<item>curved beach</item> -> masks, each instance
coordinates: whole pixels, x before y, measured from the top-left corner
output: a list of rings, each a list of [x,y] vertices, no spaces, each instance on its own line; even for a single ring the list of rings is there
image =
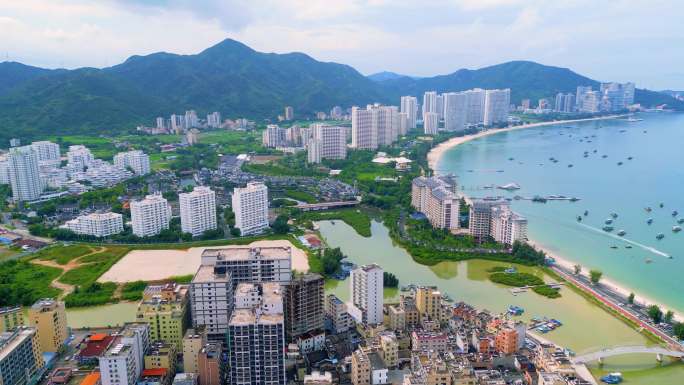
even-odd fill
[[[435,173],[439,173],[438,166],[443,155],[449,150],[464,143],[480,138],[504,132],[529,128],[599,120],[612,119],[624,117],[624,115],[613,115],[602,117],[534,123],[500,129],[493,129],[480,132],[476,134],[453,138],[436,146],[428,153],[427,157],[429,168]],[[656,304],[664,311],[668,310],[668,307],[650,298],[640,295],[626,285],[614,281],[604,276],[601,281],[603,285],[622,295],[627,296],[631,293],[635,293],[635,301],[644,304]],[[575,264],[574,262],[549,250],[549,248],[531,239],[529,243],[542,250],[550,257],[554,258],[557,264],[565,268],[572,269]],[[681,314],[677,314],[675,318],[682,320]],[[583,268],[583,274],[588,274],[587,270]]]

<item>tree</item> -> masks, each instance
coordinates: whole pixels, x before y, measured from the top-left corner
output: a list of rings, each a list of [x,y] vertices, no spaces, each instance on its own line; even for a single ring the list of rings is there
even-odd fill
[[[234,227],[230,229],[230,232],[231,236],[235,237],[239,237],[241,236],[241,232],[239,228]]]
[[[668,310],[665,315],[664,318],[664,322],[669,323],[671,323],[674,317],[674,314],[672,310]]]
[[[275,234],[286,234],[289,232],[288,217],[285,215],[279,215],[274,222],[272,226],[272,228]]]
[[[590,270],[590,280],[593,285],[597,285],[602,277],[602,272],[598,270],[592,270],[594,269]]]
[[[388,272],[383,272],[383,287],[397,288],[399,281],[397,277],[392,273]]]
[[[673,325],[673,332],[676,337],[680,340],[684,340],[684,323],[683,323],[678,322]]]
[[[576,263],[573,267],[575,276],[576,275],[579,275],[581,272],[581,265],[577,264]]]
[[[635,296],[635,294],[634,293],[630,293],[627,300],[629,304],[634,304]]]
[[[663,313],[661,309],[656,305],[650,305],[647,310],[647,314],[650,316],[653,321],[656,324],[661,322],[663,318]]]

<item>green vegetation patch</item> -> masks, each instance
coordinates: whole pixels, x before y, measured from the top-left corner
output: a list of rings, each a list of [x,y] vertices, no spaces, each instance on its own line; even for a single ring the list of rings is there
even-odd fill
[[[14,260],[0,263],[0,307],[19,304],[24,305],[30,305],[40,298],[55,297],[59,295],[60,290],[55,288],[50,287],[50,283],[62,273],[62,269],[33,264],[25,260]]]
[[[558,298],[561,296],[558,289],[546,285],[542,278],[529,273],[522,273],[518,272],[514,273],[494,272],[489,277],[492,282],[514,287],[535,286],[531,289],[538,294],[550,298]]]
[[[73,244],[75,245],[63,246],[57,246],[46,248],[37,252],[33,257],[40,260],[52,260],[61,265],[66,265],[72,260],[80,257],[93,251],[90,246],[79,244]]]
[[[124,284],[122,288],[121,295],[121,300],[132,301],[138,301],[142,299],[143,293],[145,289],[148,285],[146,281],[135,281],[133,282],[129,282]]]
[[[84,258],[80,262],[88,263],[67,272],[59,278],[59,281],[66,284],[84,286],[92,284],[103,274],[109,270],[117,261],[127,253],[131,249],[123,247],[108,248],[102,252],[90,255]]]
[[[117,287],[116,283],[110,282],[102,283],[94,282],[84,286],[76,286],[75,290],[64,298],[64,300],[66,307],[80,307],[102,305],[112,301],[112,297]]]
[[[341,220],[351,227],[360,235],[364,237],[371,237],[371,221],[369,216],[363,211],[356,209],[339,209],[341,210],[319,211],[313,211],[301,213],[298,218],[301,221]]]
[[[317,199],[312,195],[307,192],[289,189],[284,191],[284,193],[286,197],[301,201],[308,203],[316,203]]]
[[[188,274],[190,275],[174,276],[173,276],[167,279],[171,281],[175,282],[179,284],[190,284],[194,276],[193,274]]]

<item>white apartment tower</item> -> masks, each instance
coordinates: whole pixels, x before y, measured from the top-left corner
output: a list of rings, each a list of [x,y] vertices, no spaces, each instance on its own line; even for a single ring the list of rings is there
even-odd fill
[[[139,176],[144,175],[150,173],[150,161],[148,155],[139,150],[135,150],[131,151],[118,153],[113,159],[114,165],[124,169],[128,168],[132,169],[135,174]]]
[[[38,158],[39,163],[43,164],[48,163],[53,165],[58,166],[60,162],[60,157],[61,157],[59,145],[55,143],[48,141],[35,141],[37,142],[32,142],[31,147],[36,151]]]
[[[511,245],[517,241],[527,241],[527,219],[514,212],[507,206],[492,206],[491,235],[494,240],[505,245]]]
[[[352,298],[351,305],[355,308],[354,313],[361,313],[361,319],[356,321],[368,324],[379,324],[383,322],[383,271],[381,267],[376,264],[369,264],[357,268],[351,271],[350,288]]]
[[[427,112],[431,112],[438,113],[437,106],[437,91],[429,91],[424,93],[423,98],[423,102],[422,109],[423,121]]]
[[[484,124],[485,126],[489,126],[501,123],[506,123],[508,120],[508,113],[510,106],[510,89],[498,89],[494,90],[486,90],[485,95]]]
[[[272,124],[268,125],[262,134],[262,144],[266,147],[273,148],[280,147],[285,145],[287,141],[286,139],[287,129],[279,127],[280,126]]]
[[[491,230],[492,220],[492,208],[497,207],[508,206],[509,204],[506,200],[501,200],[475,199],[472,202],[469,213],[469,233],[474,237],[481,240],[491,236],[492,232]]]
[[[459,228],[459,213],[460,201],[456,193],[457,183],[452,175],[444,175],[446,176],[422,177],[417,177],[412,182],[412,206],[418,211],[423,213],[428,219],[434,228],[437,228],[450,230]]]
[[[223,266],[219,266],[202,264],[199,268],[192,280],[189,290],[193,328],[197,329],[200,328],[206,332],[208,339],[213,340],[223,341],[227,332],[230,315],[233,307],[233,283],[230,272]]]
[[[352,107],[352,147],[359,149],[376,150],[379,146],[390,145],[398,138],[399,130],[399,109],[395,106],[382,106],[378,104],[368,105],[365,110],[356,107]]]
[[[85,167],[89,167],[95,158],[91,152],[88,148],[82,145],[71,145],[67,153],[68,166],[71,170],[76,171],[83,171]]]
[[[194,188],[192,192],[179,194],[181,224],[181,228],[184,233],[190,233],[195,237],[201,235],[208,230],[214,230],[217,228],[216,207],[216,201],[215,192],[208,187],[203,186],[199,186]]]
[[[468,98],[467,94],[450,92],[443,94],[444,106],[444,115],[445,131],[460,131],[464,130],[467,124],[467,116]]]
[[[232,197],[232,209],[235,215],[235,227],[240,229],[242,235],[246,235],[258,233],[262,231],[268,227],[268,190],[267,186],[259,182],[249,182],[245,188],[235,188]]]
[[[207,115],[207,125],[212,128],[220,128],[221,126],[221,116],[220,112],[214,112]]]
[[[417,115],[418,111],[418,102],[416,97],[412,96],[401,96],[401,113],[406,113],[408,121],[408,129],[412,129],[416,128]]]
[[[377,136],[377,132],[373,130],[373,124],[372,126],[373,116],[372,111],[354,106],[351,111],[352,127],[352,141],[351,145],[353,148],[371,150],[377,149],[378,145]]]
[[[144,200],[136,201],[132,201],[130,205],[133,234],[139,237],[145,237],[157,235],[163,230],[169,228],[169,222],[171,218],[171,209],[166,199],[159,195],[147,195]]]
[[[467,97],[467,116],[466,120],[467,124],[472,125],[478,125],[484,123],[485,95],[485,90],[479,88],[466,91],[464,91]]]
[[[347,154],[346,141],[346,131],[344,127],[333,126],[322,124],[311,124],[312,132],[312,138],[307,145],[308,155],[308,161],[311,163],[319,163],[323,159],[345,159]]]
[[[438,131],[439,117],[436,112],[425,112],[423,115],[423,119],[424,133],[427,135],[436,135]]]
[[[8,159],[8,167],[10,183],[12,189],[14,201],[30,201],[37,200],[40,196],[42,192],[42,186],[38,161],[38,156],[35,150],[30,146],[24,146],[22,147],[14,147],[10,149]]]
[[[64,227],[72,231],[77,234],[89,235],[97,237],[106,237],[123,232],[123,222],[122,215],[117,213],[109,212],[107,213],[94,213],[80,216],[65,223]]]

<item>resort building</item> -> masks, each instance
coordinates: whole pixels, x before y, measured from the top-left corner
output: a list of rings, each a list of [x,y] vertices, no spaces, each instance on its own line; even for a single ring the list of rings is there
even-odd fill
[[[4,307],[0,308],[0,333],[7,332],[26,325],[24,317],[23,308],[20,306],[12,306],[10,307]]]
[[[279,283],[264,283],[260,284],[242,283],[235,288],[235,302],[236,306],[230,320],[227,341],[227,345],[229,353],[229,383],[235,385],[284,385],[286,381],[284,360],[285,340],[282,291]]]
[[[307,159],[309,163],[320,163],[322,159],[345,159],[347,155],[346,138],[346,129],[342,127],[319,124],[311,124],[312,133],[312,137],[307,146]]]
[[[491,236],[492,210],[493,207],[507,206],[508,202],[504,200],[478,199],[474,199],[471,204],[469,214],[469,233],[474,237],[481,240]]]
[[[143,293],[143,298],[138,306],[135,319],[139,322],[147,322],[150,326],[150,338],[154,341],[162,341],[173,345],[179,352],[182,348],[183,337],[189,321],[188,296],[188,286],[172,283],[168,283],[163,285],[151,285],[146,288]]]
[[[235,215],[235,227],[241,230],[241,235],[249,235],[259,233],[268,228],[268,189],[265,184],[258,182],[249,182],[245,188],[235,188],[232,197],[232,209]]]
[[[288,285],[284,286],[284,308],[286,335],[288,341],[293,341],[298,337],[313,332],[322,330],[324,326],[324,280],[321,275],[313,273],[308,273],[295,276]]]
[[[508,114],[510,106],[510,89],[497,89],[493,90],[486,90],[485,95],[484,122],[485,127],[503,123],[507,123],[508,119]]]
[[[351,305],[349,311],[352,316],[357,322],[372,325],[381,324],[383,321],[383,270],[378,264],[368,264],[352,270],[350,278]]]
[[[459,215],[460,201],[456,193],[457,185],[453,175],[446,175],[442,176],[426,177],[421,176],[414,179],[412,183],[412,206],[418,211],[424,214],[430,222],[433,227],[437,228],[450,230],[459,228]]]
[[[267,126],[262,135],[262,143],[264,147],[272,148],[283,147],[287,144],[286,134],[287,130],[276,125],[272,124]]]
[[[462,131],[466,128],[467,120],[468,96],[462,92],[451,92],[443,94],[444,106],[444,125],[446,131]]]
[[[42,186],[38,161],[38,155],[31,146],[25,146],[21,147],[15,147],[10,149],[7,163],[10,182],[14,201],[17,202],[21,201],[28,202],[36,200],[40,198],[42,191]]]
[[[59,166],[61,159],[61,155],[59,145],[55,143],[48,141],[35,141],[31,143],[31,146],[38,156],[38,160],[40,165],[46,165]]]
[[[127,152],[122,152],[115,155],[113,162],[115,166],[125,169],[130,168],[134,174],[139,176],[148,174],[151,170],[149,156],[141,151],[139,149]]]
[[[202,235],[205,231],[217,229],[216,204],[216,200],[215,193],[209,187],[201,186],[196,186],[192,192],[179,194],[180,211],[181,221],[181,228],[184,233],[190,233],[194,237]]]
[[[168,229],[171,216],[171,209],[166,199],[159,195],[147,195],[144,200],[130,202],[131,218],[132,222],[133,234],[139,237],[145,237],[157,235],[163,230]]]
[[[64,302],[59,301],[52,299],[41,299],[32,305],[28,312],[29,324],[37,330],[37,335],[40,347],[43,352],[60,352],[68,337],[68,333],[66,315]]]
[[[71,172],[81,172],[93,162],[95,158],[90,150],[86,147],[82,145],[71,145],[67,153],[67,166]]]
[[[0,333],[0,384],[5,385],[26,385],[37,381],[36,375],[44,365],[35,329],[31,328],[20,327],[12,331]]]
[[[424,134],[429,135],[436,135],[438,131],[439,123],[439,115],[435,112],[425,112],[423,116],[423,122]]]
[[[397,106],[384,106],[377,104],[367,106],[365,110],[358,107],[352,107],[352,147],[358,149],[374,150],[381,146],[390,145],[398,138],[399,126],[399,112]]]
[[[477,88],[469,90],[463,92],[467,98],[467,114],[466,121],[468,125],[478,125],[483,124],[484,120],[485,104],[486,92],[482,89]]]
[[[495,206],[491,208],[492,212],[491,227],[491,235],[494,240],[505,245],[511,245],[517,241],[527,241],[527,219],[512,211],[509,206],[505,205],[500,206]]]
[[[80,216],[65,223],[64,228],[72,231],[77,234],[88,235],[96,237],[106,237],[123,232],[123,216],[118,213],[108,212],[106,213],[94,213]]]
[[[412,96],[402,96],[400,100],[400,110],[402,114],[406,114],[407,124],[407,129],[415,129],[416,125],[418,109],[418,101],[416,97]],[[404,135],[407,132],[403,132]]]

